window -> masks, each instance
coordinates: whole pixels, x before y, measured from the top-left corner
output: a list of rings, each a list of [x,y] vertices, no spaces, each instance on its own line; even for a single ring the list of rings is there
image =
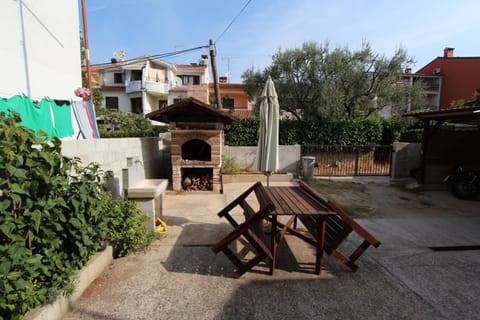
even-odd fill
[[[116,84],[120,84],[124,83],[123,76],[123,74],[121,73],[114,73],[114,83]]]
[[[119,106],[119,104],[118,97],[105,97],[105,106],[107,109],[111,109],[118,110]]]
[[[131,81],[138,81],[142,80],[142,71],[140,70],[132,70],[131,73]]]
[[[199,76],[186,75],[182,76],[182,84],[185,85],[190,84],[188,83],[195,85],[199,85],[200,83],[200,76]]]
[[[168,101],[166,100],[160,100],[159,99],[158,104],[159,109],[166,107],[168,105]]]
[[[234,99],[232,98],[223,97],[222,100],[222,107],[225,109],[229,109],[233,110],[234,108]]]
[[[132,112],[137,114],[141,114],[143,113],[142,102],[142,98],[131,98],[131,108]]]

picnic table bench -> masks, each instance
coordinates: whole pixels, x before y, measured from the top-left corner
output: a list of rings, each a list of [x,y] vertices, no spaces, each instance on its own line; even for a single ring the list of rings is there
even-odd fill
[[[274,273],[278,242],[288,233],[298,237],[316,248],[315,272],[319,275],[324,251],[340,260],[355,272],[358,267],[355,262],[370,245],[378,247],[380,242],[349,216],[339,207],[303,182],[299,181],[297,186],[272,186],[265,188],[259,181],[218,213],[218,217],[225,217],[235,229],[211,248],[216,253],[222,250],[237,268],[235,275],[240,276],[264,259],[269,258],[270,275]],[[231,243],[243,235],[255,250],[256,255],[245,263],[228,247]],[[351,232],[357,233],[364,241],[349,254],[343,253],[340,248],[341,243],[348,237]],[[232,218],[229,212],[238,206],[242,207],[246,222],[240,224]],[[256,212],[246,200],[251,193],[255,194],[259,209]],[[271,223],[272,234],[266,235],[263,223],[264,219]],[[297,230],[297,218],[305,227],[309,234]],[[290,216],[286,223],[278,221],[278,216]]]
[[[275,209],[273,204],[266,194],[265,190],[259,181],[243,193],[237,198],[218,213],[218,217],[225,217],[234,228],[234,230],[212,247],[213,253],[223,252],[227,257],[237,268],[234,272],[237,278],[266,258],[273,260],[273,255],[270,244],[264,231],[263,221],[265,220],[267,214]],[[242,263],[241,258],[229,248],[229,245],[240,236],[244,236],[254,249],[254,257]],[[245,221],[241,224],[235,220],[230,212],[238,206],[242,208]],[[257,204],[259,202],[259,208],[256,212],[246,199],[251,195],[255,195]]]

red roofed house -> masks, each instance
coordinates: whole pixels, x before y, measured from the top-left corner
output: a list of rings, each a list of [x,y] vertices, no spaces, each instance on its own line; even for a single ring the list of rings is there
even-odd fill
[[[227,77],[219,77],[219,84],[220,96],[222,101],[222,105],[223,111],[231,111],[235,115],[245,118],[255,117],[253,110],[253,102],[248,100],[248,96],[244,89],[244,85],[239,83],[228,83]],[[210,95],[211,102],[215,97],[214,87],[213,83],[210,83],[209,91]]]
[[[413,77],[422,78],[427,84],[427,96],[429,103],[433,110],[449,109],[452,102],[460,100],[467,101],[471,100],[476,90],[480,90],[480,57],[454,57],[454,48],[445,47],[443,57],[436,58],[412,75]]]

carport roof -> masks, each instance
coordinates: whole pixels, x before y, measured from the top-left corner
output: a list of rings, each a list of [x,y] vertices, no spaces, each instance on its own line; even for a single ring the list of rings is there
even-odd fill
[[[469,107],[450,109],[442,110],[438,111],[418,112],[411,112],[402,114],[403,117],[409,116],[417,118],[421,120],[433,120],[442,122],[446,122],[473,125],[480,126],[480,106],[475,106],[473,107]]]

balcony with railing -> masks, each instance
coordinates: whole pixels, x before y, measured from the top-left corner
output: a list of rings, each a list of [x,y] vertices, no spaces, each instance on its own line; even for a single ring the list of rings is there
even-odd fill
[[[128,93],[141,92],[142,90],[142,81],[140,80],[135,80],[133,81],[127,81],[125,90],[126,90],[127,95]]]
[[[129,81],[126,85],[126,93],[140,92],[144,90],[149,94],[157,96],[161,96],[168,95],[169,90],[170,86],[168,82],[144,81],[142,86],[142,81],[138,80],[134,81]]]
[[[157,96],[161,96],[168,95],[170,87],[170,84],[167,82],[165,82],[147,81],[149,80],[145,81],[145,88],[147,93],[153,95]]]

